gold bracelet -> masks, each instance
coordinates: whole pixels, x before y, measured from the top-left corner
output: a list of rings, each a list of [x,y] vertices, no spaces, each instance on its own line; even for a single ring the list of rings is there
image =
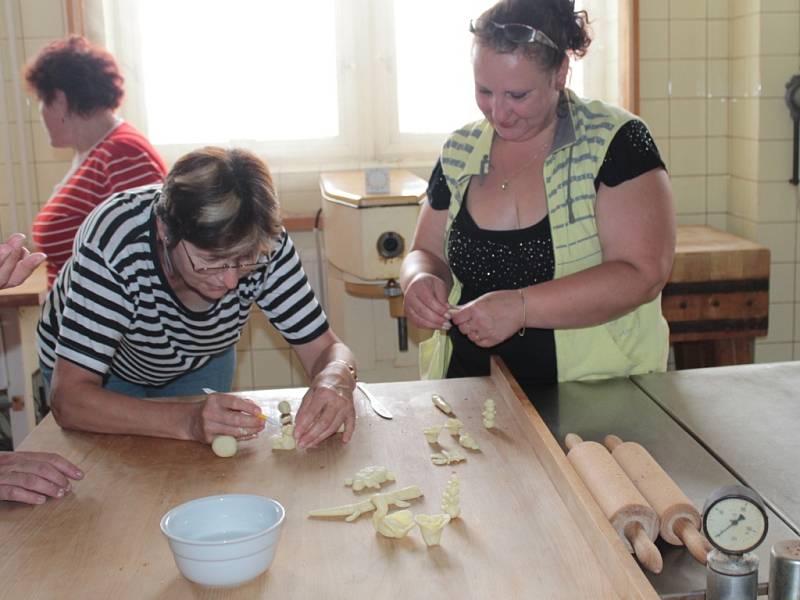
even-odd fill
[[[345,366],[352,377],[354,381],[358,381],[356,367],[352,364],[343,359],[337,359],[332,360],[330,364],[335,363],[339,363]]]
[[[522,325],[518,333],[519,337],[524,336],[526,327],[526,306],[524,294],[522,288],[518,288],[521,300],[522,300]]]

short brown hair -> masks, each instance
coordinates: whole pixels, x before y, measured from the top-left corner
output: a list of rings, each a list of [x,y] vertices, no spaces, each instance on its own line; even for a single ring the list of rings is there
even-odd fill
[[[42,49],[24,71],[24,77],[30,89],[46,104],[51,104],[58,89],[64,92],[71,112],[84,116],[90,115],[101,109],[116,109],[120,104],[124,95],[123,80],[114,57],[105,50],[92,44],[82,36],[74,35],[52,42]]]
[[[519,50],[539,63],[545,71],[550,72],[557,70],[569,53],[577,58],[584,57],[591,42],[588,15],[586,11],[575,11],[574,0],[501,0],[483,13],[475,22],[478,26],[475,31],[475,43],[488,47],[500,53],[510,53]],[[556,44],[557,50],[543,44],[515,44],[505,37],[501,29],[493,28],[484,28],[479,25],[490,21],[500,24],[517,23],[527,25],[544,33]]]
[[[204,147],[181,157],[167,175],[161,197],[155,210],[166,226],[169,237],[169,246],[173,247],[182,239],[202,249],[223,257],[238,257],[256,252],[265,253],[270,251],[281,231],[279,206],[272,178],[266,163],[254,154],[242,149],[226,149],[215,147]]]

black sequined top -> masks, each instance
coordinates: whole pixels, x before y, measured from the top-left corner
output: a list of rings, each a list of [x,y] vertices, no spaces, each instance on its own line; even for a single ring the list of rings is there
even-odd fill
[[[530,227],[505,231],[480,229],[468,211],[468,190],[461,207],[452,225],[448,245],[450,267],[463,286],[458,305],[464,304],[492,291],[522,288],[553,279],[555,264],[548,216]],[[494,347],[485,349],[474,344],[454,326],[449,332],[453,345],[453,354],[446,377],[479,376],[489,374],[489,355],[500,355],[520,384],[557,382],[557,368],[553,330],[527,329],[524,336],[515,335]],[[665,168],[655,143],[643,122],[634,119],[621,127],[611,142],[595,181],[595,190],[602,183],[611,188],[655,168]],[[450,191],[443,176],[441,163],[437,162],[429,181],[428,200],[433,209],[446,210],[450,203]]]

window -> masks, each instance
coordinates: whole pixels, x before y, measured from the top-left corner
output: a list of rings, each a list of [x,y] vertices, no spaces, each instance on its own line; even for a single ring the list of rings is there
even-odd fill
[[[170,161],[201,144],[227,144],[248,147],[268,157],[273,167],[321,166],[335,168],[381,162],[396,164],[426,164],[433,161],[449,131],[480,116],[474,101],[470,53],[472,39],[467,23],[494,3],[484,0],[305,0],[301,3],[246,0],[137,0],[105,0],[106,42],[128,73],[126,112],[146,129],[148,135]],[[569,85],[580,93],[583,87],[582,70],[575,68]],[[594,72],[596,81],[608,80]]]

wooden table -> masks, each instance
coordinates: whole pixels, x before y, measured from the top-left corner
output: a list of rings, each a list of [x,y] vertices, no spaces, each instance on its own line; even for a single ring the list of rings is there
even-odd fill
[[[87,472],[68,497],[35,508],[0,502],[0,537],[4,542],[0,573],[0,598],[280,598],[324,599],[331,598],[504,598],[658,598],[657,594],[604,518],[534,408],[498,366],[491,377],[427,382],[369,384],[371,391],[387,403],[396,417],[391,422],[377,418],[358,397],[358,430],[349,445],[331,439],[314,451],[270,452],[268,435],[242,445],[238,455],[227,460],[215,457],[208,446],[189,442],[61,431],[49,415],[24,442],[22,449],[59,451]],[[258,493],[276,498],[288,509],[275,561],[267,573],[239,588],[220,590],[204,589],[180,577],[159,527],[160,517],[170,508],[190,499],[220,493]],[[356,496],[342,481],[370,463],[388,466],[397,479],[384,490],[417,484],[426,494],[409,507],[416,513],[439,513],[441,494],[451,473],[459,475],[462,517],[446,527],[440,547],[427,548],[416,530],[400,541],[383,538],[375,532],[368,514],[351,523],[306,518],[307,510],[353,502]],[[454,405],[457,415],[482,446],[482,452],[468,452],[467,462],[445,467],[434,466],[421,428],[446,420],[430,402],[431,392],[439,392]],[[289,399],[296,407],[304,389],[246,393],[275,418],[278,400]],[[487,396],[497,401],[497,429],[483,429],[480,411]],[[439,438],[445,448],[457,447],[445,430]]]
[[[2,331],[2,345],[4,352],[6,383],[8,395],[12,402],[11,421],[14,444],[16,447],[35,426],[35,409],[33,397],[32,375],[38,368],[38,357],[36,349],[35,331],[40,315],[40,307],[47,293],[47,281],[46,266],[43,262],[22,285],[13,288],[0,291],[0,327]]]
[[[670,328],[670,340],[674,350],[676,367],[680,369],[752,363],[755,337],[767,336],[769,303],[770,250],[765,247],[740,237],[705,226],[679,226],[677,230],[676,255],[669,281],[662,292],[662,309]]]

